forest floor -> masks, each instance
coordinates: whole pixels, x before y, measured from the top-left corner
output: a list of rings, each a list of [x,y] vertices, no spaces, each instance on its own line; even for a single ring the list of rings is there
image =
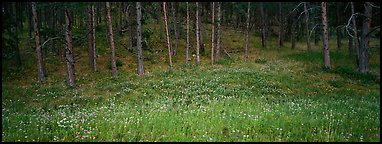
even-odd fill
[[[230,53],[231,59],[223,54],[220,62],[211,67],[210,60],[210,31],[207,24],[205,33],[206,51],[201,57],[201,65],[195,66],[194,48],[191,48],[189,65],[185,65],[185,34],[181,34],[177,55],[173,58],[174,64],[173,70],[168,69],[165,39],[159,39],[158,27],[152,26],[153,36],[149,41],[152,50],[143,50],[145,76],[137,77],[136,50],[131,53],[121,45],[129,45],[127,34],[120,38],[116,35],[117,55],[120,64],[117,78],[112,78],[108,66],[110,55],[103,33],[99,31],[97,39],[98,71],[93,73],[88,66],[87,43],[77,44],[74,49],[77,61],[75,65],[77,87],[72,89],[66,87],[66,63],[49,52],[46,60],[47,79],[41,84],[36,83],[36,72],[33,48],[29,48],[24,41],[21,51],[23,67],[14,69],[11,59],[3,59],[2,68],[2,141],[177,141],[380,141],[380,39],[372,39],[370,51],[369,73],[363,74],[356,72],[355,58],[348,55],[347,42],[343,40],[343,49],[337,50],[334,40],[330,40],[330,53],[332,69],[323,69],[322,40],[317,47],[312,43],[313,53],[306,53],[305,41],[298,42],[295,49],[291,50],[289,42],[285,42],[281,49],[277,49],[277,38],[268,38],[267,48],[261,48],[260,37],[251,34],[250,41],[249,60],[244,63],[245,32],[223,28],[222,33],[223,47]],[[195,38],[191,37],[192,45],[195,45]]]

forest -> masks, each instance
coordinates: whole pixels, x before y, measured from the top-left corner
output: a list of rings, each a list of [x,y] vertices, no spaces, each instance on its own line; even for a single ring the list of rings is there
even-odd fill
[[[369,2],[2,2],[2,142],[193,142],[380,142],[380,2]]]

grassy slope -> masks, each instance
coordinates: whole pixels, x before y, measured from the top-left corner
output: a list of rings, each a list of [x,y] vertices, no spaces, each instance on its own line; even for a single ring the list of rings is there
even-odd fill
[[[244,33],[224,28],[222,32],[222,41],[227,51],[242,50],[237,53],[231,53],[232,58],[223,58],[219,64],[210,67],[210,37],[209,28],[205,25],[206,52],[201,58],[201,65],[196,68],[194,58],[190,51],[191,65],[186,66],[184,53],[185,39],[179,42],[178,54],[174,57],[175,67],[173,71],[167,71],[165,40],[159,40],[157,25],[153,25],[154,38],[151,40],[153,52],[144,51],[145,77],[137,77],[136,53],[129,52],[119,44],[128,44],[128,37],[117,40],[117,56],[123,64],[119,69],[119,78],[111,78],[111,72],[107,68],[109,57],[108,48],[100,29],[97,46],[99,56],[97,60],[99,72],[90,72],[87,63],[86,43],[75,48],[75,53],[79,53],[78,61],[75,65],[77,84],[77,89],[67,89],[65,82],[65,63],[52,56],[47,57],[47,80],[40,85],[35,83],[35,64],[32,49],[24,49],[22,54],[25,64],[22,69],[11,69],[9,60],[3,61],[2,84],[2,141],[380,141],[380,86],[379,39],[372,42],[379,47],[371,50],[369,74],[360,74],[355,71],[354,59],[347,57],[347,51],[336,52],[334,40],[331,41],[331,62],[334,68],[330,70],[321,69],[322,57],[321,46],[313,46],[314,52],[308,56],[305,52],[305,42],[298,43],[295,50],[290,50],[288,41],[281,50],[277,50],[276,39],[270,38],[267,49],[260,48],[260,37],[250,36],[250,59],[248,63],[243,62],[243,51],[245,44]],[[191,41],[195,44],[192,32]],[[182,33],[180,38],[186,38]]]

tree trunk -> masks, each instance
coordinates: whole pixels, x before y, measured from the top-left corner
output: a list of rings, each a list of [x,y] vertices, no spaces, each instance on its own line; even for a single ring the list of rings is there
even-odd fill
[[[111,51],[112,56],[111,59],[112,75],[114,77],[118,76],[117,75],[117,70],[116,63],[115,52],[114,37],[112,27],[112,20],[110,12],[110,2],[106,2],[107,16],[107,21],[109,37],[110,41]]]
[[[189,49],[190,45],[189,30],[189,6],[188,2],[186,2],[187,8],[187,39],[186,54],[186,64],[188,64],[189,56]],[[169,42],[168,40],[168,44],[169,46]]]
[[[203,37],[203,28],[202,21],[202,17],[199,17],[199,29],[200,43],[200,53],[204,55],[205,51],[205,45]]]
[[[309,18],[309,14],[307,8],[307,2],[304,2],[304,8],[306,19],[306,29],[307,45],[307,50],[310,54],[311,53],[311,49],[310,38],[310,31],[309,22],[310,24]]]
[[[221,9],[220,11],[221,4],[222,3],[218,2],[217,7],[217,38],[216,49],[215,62],[218,62],[219,61],[220,51],[220,28],[221,22],[220,24],[221,16]]]
[[[295,33],[296,35],[296,30],[295,32],[297,23],[296,20],[297,22],[296,17],[296,12],[292,12],[292,20],[293,20],[291,28],[291,45],[292,43],[291,49],[294,49],[295,47],[295,45],[296,41],[295,43],[296,39],[295,41],[296,38]]]
[[[138,75],[140,76],[144,74],[143,58],[142,53],[142,35],[141,20],[142,16],[141,9],[141,4],[140,2],[136,2],[137,16],[137,45],[138,61]]]
[[[196,2],[196,64],[198,65],[200,64],[199,53],[200,46],[199,39],[199,9],[198,2]]]
[[[176,14],[175,9],[174,2],[171,2],[172,9],[173,21],[174,28],[175,42],[175,47],[173,47],[172,52],[172,53],[175,57],[176,53],[176,49],[178,48],[178,38],[177,23],[176,15],[175,12]]]
[[[351,2],[352,18],[353,27],[354,35],[354,44],[356,52],[356,63],[358,68],[359,66],[359,54],[360,56],[359,49],[359,45],[360,47],[359,42],[357,28],[356,20],[355,19],[355,15],[354,6],[353,2]]]
[[[261,7],[260,5],[260,10],[262,22],[262,38],[261,40],[263,49],[264,48],[266,48],[266,23],[265,25],[266,21],[265,18],[263,2],[260,3]]]
[[[18,43],[19,45],[18,30],[18,20],[17,22],[18,18],[15,16],[20,16],[17,14],[21,12],[19,11],[17,11],[16,7],[16,3],[12,3],[13,17],[12,15],[13,25],[13,35],[14,39],[13,43],[15,50],[15,58],[16,66],[19,67],[21,66],[21,62],[19,46]]]
[[[130,24],[128,24],[129,30],[130,44],[130,51],[132,54],[133,50],[133,42],[134,38],[133,27],[133,22],[131,21],[127,22]],[[131,11],[129,13],[129,18],[131,18],[132,20],[133,14],[133,9],[131,9]]]
[[[42,57],[42,53],[40,45],[39,31],[38,28],[38,22],[36,8],[36,3],[34,2],[32,2],[32,15],[33,23],[35,38],[36,53],[37,69],[37,79],[39,83],[45,79],[45,73]]]
[[[166,35],[168,50],[169,62],[170,70],[172,67],[171,51],[170,43],[169,30],[169,28],[167,19],[166,8],[166,2],[163,2],[163,3],[164,19],[166,31]],[[187,46],[186,57],[187,59],[188,53],[188,48]],[[188,7],[188,3],[187,1],[187,5]],[[187,61],[186,62],[187,64]]]
[[[247,23],[246,36],[246,40],[245,55],[245,61],[247,61],[248,57],[248,46],[249,36],[248,38],[249,32],[249,27],[250,13],[250,2],[248,2],[247,17]],[[279,38],[280,40],[280,37]]]
[[[69,86],[71,87],[75,87],[75,78],[74,65],[73,50],[72,39],[71,26],[72,28],[71,21],[69,15],[68,9],[66,7],[65,9],[65,22],[66,22],[65,26],[65,30],[66,46],[66,53],[67,71],[67,81]]]
[[[93,50],[93,36],[92,32],[93,34],[92,28],[93,30],[92,13],[92,6],[89,4],[87,8],[88,12],[88,30],[87,28],[88,34],[87,36],[88,40],[88,50],[89,62],[89,66],[92,67],[93,65],[93,61],[94,63],[93,58],[94,58],[92,50]]]
[[[120,37],[124,36],[122,34],[122,30],[123,16],[123,2],[120,2],[119,7],[119,13],[120,11],[119,19],[118,32]]]
[[[316,32],[314,32],[315,34],[314,42],[315,46],[318,46],[320,37],[320,33],[319,35],[320,31],[318,27],[319,22],[317,20],[316,21],[314,17],[313,20],[314,20],[316,25],[317,25],[314,31]],[[316,12],[315,15],[317,15]]]
[[[327,30],[328,26],[327,21],[326,6],[326,2],[322,2],[321,4],[322,10],[322,16],[323,32],[323,42],[324,58],[324,64],[325,68],[329,68],[331,67],[330,64],[330,58],[329,43],[328,28]]]
[[[341,19],[340,10],[340,2],[336,2],[336,13],[337,17],[336,20],[337,26],[336,30],[337,38],[337,47],[340,52],[341,48],[341,44],[342,46],[341,41],[341,31],[339,27],[340,25],[340,17]]]
[[[365,14],[363,15],[367,16],[363,21],[362,31],[361,40],[360,52],[359,59],[359,68],[358,68],[361,73],[365,73],[368,72],[368,41],[369,43],[368,33],[370,32],[370,28],[372,15],[372,7],[370,3],[371,2],[365,2]]]
[[[212,22],[211,28],[212,26],[211,31],[212,31],[211,34],[211,63],[213,66],[214,62],[214,48],[215,42],[214,44],[215,37],[214,39],[215,35],[214,26],[215,22],[214,24],[215,19],[214,17],[215,13],[214,15],[215,8],[215,4],[216,3],[212,2],[212,18],[211,22]]]
[[[283,36],[282,38],[284,23],[282,13],[282,4],[283,3],[279,2],[279,22],[280,22],[279,26],[279,30],[278,45],[280,49],[283,45]]]

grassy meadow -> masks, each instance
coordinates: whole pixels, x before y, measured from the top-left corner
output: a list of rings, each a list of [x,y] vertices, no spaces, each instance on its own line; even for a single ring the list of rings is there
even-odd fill
[[[291,141],[326,142],[380,142],[380,39],[372,39],[369,58],[369,73],[363,74],[357,72],[354,56],[349,56],[345,38],[341,51],[336,48],[335,37],[330,37],[330,53],[332,69],[323,69],[322,41],[316,46],[312,43],[313,52],[308,55],[304,37],[298,42],[295,49],[291,50],[289,40],[285,40],[283,48],[278,49],[276,36],[268,38],[267,48],[261,48],[260,38],[253,31],[250,36],[249,60],[244,63],[245,31],[235,30],[223,27],[222,32],[222,41],[224,48],[230,53],[231,59],[222,53],[220,62],[212,66],[210,62],[211,35],[209,25],[205,24],[204,40],[206,45],[205,53],[201,55],[201,65],[195,66],[195,33],[191,32],[190,64],[185,66],[185,28],[182,27],[177,55],[173,57],[174,67],[171,71],[168,67],[165,39],[159,39],[159,25],[144,25],[143,29],[151,28],[153,33],[149,41],[152,50],[143,50],[145,76],[137,77],[137,61],[136,50],[131,53],[123,45],[129,45],[129,38],[127,33],[122,37],[116,36],[116,54],[119,64],[117,78],[112,78],[111,71],[108,67],[110,56],[110,49],[105,40],[104,29],[97,29],[97,59],[98,71],[94,72],[89,68],[86,41],[76,44],[74,48],[75,58],[76,88],[68,89],[66,83],[66,62],[49,52],[45,60],[47,75],[46,80],[40,84],[36,83],[36,65],[33,48],[29,47],[25,39],[20,43],[23,67],[14,69],[12,59],[2,59],[2,142],[17,141],[25,142],[56,141],[80,141],[84,142],[103,141],[191,141],[195,142],[234,141],[258,141],[287,142]]]

